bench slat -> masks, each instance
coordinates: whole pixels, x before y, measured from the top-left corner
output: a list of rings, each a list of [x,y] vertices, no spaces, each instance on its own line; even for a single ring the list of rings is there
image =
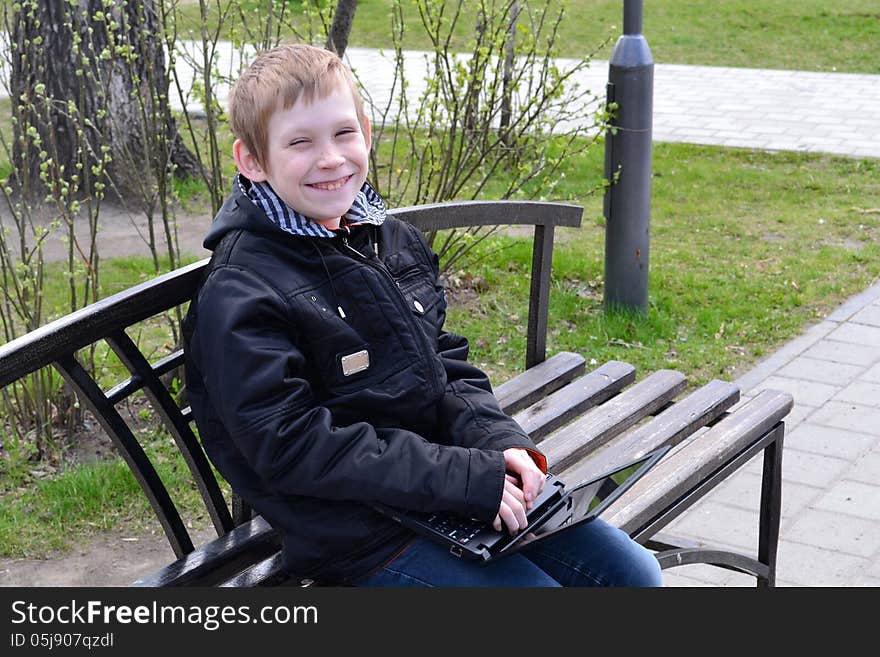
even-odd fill
[[[545,438],[541,444],[541,449],[547,458],[548,468],[554,472],[561,472],[573,465],[587,454],[594,451],[645,417],[652,414],[671,400],[683,390],[686,384],[686,377],[679,372],[671,370],[658,370],[641,381]]]
[[[618,361],[610,361],[544,398],[514,415],[514,419],[521,425],[535,442],[541,441],[544,437],[590,408],[602,403],[633,382],[635,378],[635,369],[632,365]]]
[[[283,557],[281,551],[276,553],[242,571],[219,585],[221,587],[238,587],[277,586],[287,583],[290,579],[290,575],[285,572]]]
[[[714,421],[740,400],[739,386],[720,380],[713,380],[673,404],[653,418],[636,428],[619,436],[597,450],[584,460],[560,474],[566,481],[575,482],[585,481],[622,463],[639,458],[652,450],[665,445],[676,445],[699,429]]]
[[[666,456],[607,509],[603,516],[608,522],[632,534],[699,484],[768,432],[790,412],[793,406],[793,397],[788,393],[769,389],[763,391],[716,424],[697,439],[689,442]]]
[[[559,352],[548,359],[496,387],[494,391],[503,411],[509,414],[513,414],[546,395],[560,388],[585,372],[585,361],[582,355],[570,352]]]
[[[131,586],[146,587],[201,585],[213,585],[276,552],[280,549],[280,540],[277,534],[261,516],[257,516],[226,534],[204,544],[198,548],[164,567],[135,581]]]

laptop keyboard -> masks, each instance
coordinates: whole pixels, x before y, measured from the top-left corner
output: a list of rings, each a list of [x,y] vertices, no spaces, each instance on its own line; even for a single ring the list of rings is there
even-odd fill
[[[479,533],[487,528],[487,523],[481,521],[469,519],[452,513],[440,512],[437,513],[425,514],[424,520],[434,530],[463,545],[465,545]]]
[[[465,545],[479,533],[491,527],[489,523],[482,521],[467,518],[451,512],[436,512],[432,513],[425,513],[423,519],[432,529],[463,545]],[[544,477],[549,480],[552,476],[548,473]],[[541,506],[545,505],[547,500],[544,500]]]

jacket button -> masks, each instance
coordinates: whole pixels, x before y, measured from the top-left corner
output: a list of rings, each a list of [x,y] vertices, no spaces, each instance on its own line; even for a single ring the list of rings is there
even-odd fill
[[[424,313],[424,308],[420,302],[417,299],[413,301],[413,305],[416,311],[421,314]]]

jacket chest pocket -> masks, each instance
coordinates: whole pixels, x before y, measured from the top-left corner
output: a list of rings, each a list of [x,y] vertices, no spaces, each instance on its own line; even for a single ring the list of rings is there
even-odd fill
[[[445,300],[440,292],[434,287],[433,282],[422,277],[418,277],[408,283],[400,282],[400,290],[410,311],[418,320],[427,337],[435,342],[445,317]]]
[[[418,356],[418,351],[402,326],[399,303],[377,292],[373,284],[366,280],[354,281],[346,277],[335,281],[336,294],[322,288],[297,295],[299,333],[305,338],[301,346],[308,359],[306,378],[335,394],[349,393],[380,383],[411,364]]]
[[[403,251],[387,258],[385,264],[395,281],[411,313],[419,319],[426,336],[433,341],[442,327],[445,317],[446,300],[442,291],[438,291],[433,272],[429,265],[414,258],[412,251]]]

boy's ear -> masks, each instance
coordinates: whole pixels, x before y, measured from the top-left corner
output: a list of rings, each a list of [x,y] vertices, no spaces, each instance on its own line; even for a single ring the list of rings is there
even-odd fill
[[[369,119],[365,116],[363,116],[362,121],[362,129],[364,136],[366,148],[368,152],[371,148],[371,125]]]
[[[235,162],[239,172],[246,178],[254,182],[263,182],[267,180],[267,173],[257,160],[253,153],[241,139],[236,139],[233,144],[233,154]]]

